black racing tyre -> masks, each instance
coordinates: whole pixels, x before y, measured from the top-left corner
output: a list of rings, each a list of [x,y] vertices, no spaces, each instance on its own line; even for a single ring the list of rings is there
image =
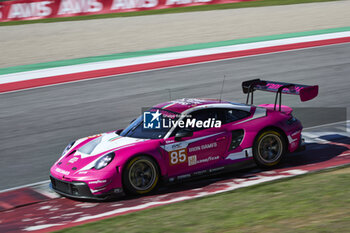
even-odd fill
[[[253,155],[254,159],[258,166],[265,168],[269,168],[275,166],[280,163],[286,153],[287,147],[286,143],[282,135],[278,131],[274,130],[266,130],[259,134],[256,139],[254,143],[253,150]]]
[[[132,160],[128,162],[123,173],[123,181],[124,187],[126,192],[130,194],[145,194],[150,192],[155,189],[158,183],[159,179],[159,172],[158,167],[154,160],[147,156],[135,156]]]

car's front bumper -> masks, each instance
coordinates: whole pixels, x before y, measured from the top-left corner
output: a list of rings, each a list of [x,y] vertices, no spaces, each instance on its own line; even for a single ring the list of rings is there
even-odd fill
[[[96,195],[92,194],[92,193],[87,183],[79,181],[66,181],[58,179],[52,176],[50,176],[51,183],[50,186],[54,191],[64,196],[81,199],[87,199],[104,200],[124,195],[123,189],[121,188],[115,188],[105,193]]]

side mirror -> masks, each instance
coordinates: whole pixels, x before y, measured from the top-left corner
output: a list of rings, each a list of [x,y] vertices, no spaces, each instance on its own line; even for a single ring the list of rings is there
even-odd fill
[[[175,141],[179,141],[184,137],[189,137],[193,136],[193,131],[188,129],[181,129],[176,133],[175,137]]]

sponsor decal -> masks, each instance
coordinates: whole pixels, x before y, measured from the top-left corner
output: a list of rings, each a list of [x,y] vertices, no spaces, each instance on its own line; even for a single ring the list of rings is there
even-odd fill
[[[177,177],[178,180],[189,178],[191,177],[191,174],[187,174],[178,176]]]
[[[58,15],[73,14],[85,13],[98,12],[102,10],[104,5],[100,2],[96,0],[62,0],[60,6],[59,5]]]
[[[221,157],[217,156],[211,156],[204,159],[197,160],[197,156],[195,155],[191,156],[189,156],[188,159],[188,166],[191,166],[203,163],[206,163],[217,160]]]
[[[172,149],[177,149],[181,148],[181,143],[177,143],[172,145],[171,146]]]
[[[21,3],[12,4],[10,7],[8,15],[9,20],[10,19],[17,19],[31,17],[44,17],[49,16],[52,12],[51,6],[47,6],[52,3],[54,2],[52,1],[41,1],[41,2]]]
[[[202,150],[209,149],[217,147],[217,143],[215,141],[214,143],[206,144],[202,145],[201,148]]]
[[[219,167],[211,169],[197,171],[189,174],[179,175],[181,176],[173,177],[169,178],[168,182],[175,182],[181,180],[190,178],[198,176],[207,175],[205,174],[215,173],[223,170],[227,167],[223,166],[221,167]]]
[[[0,22],[19,20],[29,20],[47,18],[69,17],[73,16],[84,15],[105,14],[119,12],[127,12],[144,10],[169,8],[191,6],[197,5],[216,4],[232,3],[232,0],[49,0],[14,0],[10,1],[4,1],[0,2]],[[174,101],[169,105],[179,104],[196,106],[201,100],[193,98],[191,99],[185,99]],[[233,2],[249,1],[251,0],[237,0]]]
[[[200,176],[205,174],[208,173],[208,170],[203,170],[199,171],[192,173],[192,176]]]
[[[72,158],[67,162],[72,164],[79,160],[79,158],[78,157],[74,157]]]
[[[176,181],[190,178],[198,176],[207,175],[205,174],[213,173],[221,171],[225,169],[225,167],[220,167],[216,168],[207,170],[202,170],[198,171],[188,174],[181,175],[176,177],[173,177],[169,178],[169,182],[176,182]]]
[[[197,164],[197,156],[195,155],[191,156],[189,156],[188,159],[188,166],[192,166]]]
[[[176,5],[184,5],[196,3],[208,3],[213,1],[211,0],[167,0],[166,3],[167,6]]]
[[[105,183],[108,181],[106,180],[98,180],[94,181],[88,182],[88,184],[98,184]]]
[[[58,168],[56,168],[55,171],[62,174],[67,175],[71,174],[70,173],[69,171],[66,171],[62,169]]]
[[[225,167],[220,167],[216,168],[210,169],[209,170],[210,173],[215,172],[217,172],[225,169]]]
[[[222,134],[224,132],[220,132],[220,133],[213,134],[201,137],[194,138],[175,143],[176,144],[169,144],[163,145],[160,147],[169,152],[174,150],[174,148],[179,149],[187,148],[190,143],[197,142],[205,139],[208,138]],[[173,145],[175,145],[174,147],[173,149]]]
[[[195,152],[197,151],[209,149],[217,147],[217,143],[215,142],[209,144],[205,144],[201,146],[197,146],[189,148],[189,152]]]
[[[183,99],[171,101],[171,104],[189,105],[197,105],[203,103],[205,100],[194,98],[183,98]]]
[[[282,84],[277,84],[271,83],[267,83],[266,87],[268,87],[270,89],[277,89],[281,87],[282,86],[284,85]],[[299,92],[302,88],[303,87],[292,86],[294,87],[286,88],[286,89],[298,91]]]
[[[118,10],[123,9],[123,10],[127,9],[142,8],[153,8],[157,6],[158,4],[158,0],[113,0],[112,7],[111,5],[111,10]]]

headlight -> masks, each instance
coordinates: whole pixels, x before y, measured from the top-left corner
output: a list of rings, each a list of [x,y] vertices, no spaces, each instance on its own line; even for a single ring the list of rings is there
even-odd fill
[[[113,151],[112,153],[110,153],[106,155],[105,155],[99,159],[97,161],[94,167],[95,169],[99,170],[107,166],[113,159],[115,155]]]
[[[71,142],[71,143],[67,145],[62,154],[62,156],[66,154],[72,147],[74,145],[75,141]]]

